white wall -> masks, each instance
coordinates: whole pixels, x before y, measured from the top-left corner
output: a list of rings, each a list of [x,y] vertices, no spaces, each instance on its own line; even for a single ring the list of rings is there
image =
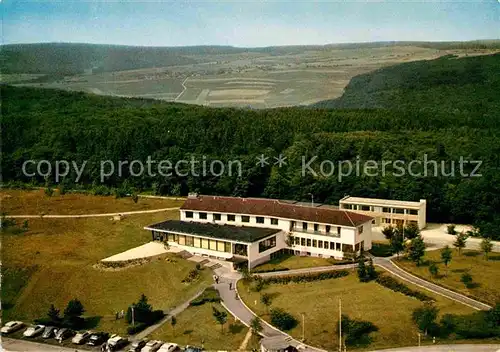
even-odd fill
[[[248,246],[248,259],[250,268],[252,268],[259,264],[263,263],[269,260],[271,254],[284,248],[288,248],[286,242],[287,232],[281,231],[276,234],[266,237],[258,241],[253,243]],[[259,253],[259,243],[269,238],[274,237],[272,236],[276,236],[276,246],[267,250],[263,252]]]

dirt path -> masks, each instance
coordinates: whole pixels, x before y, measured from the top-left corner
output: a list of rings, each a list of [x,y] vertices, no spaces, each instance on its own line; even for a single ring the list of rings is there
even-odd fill
[[[7,215],[6,218],[78,218],[101,217],[109,217],[121,215],[129,215],[150,213],[154,213],[168,211],[177,210],[181,207],[171,207],[169,208],[155,209],[151,210],[133,211],[124,212],[106,213],[89,214],[71,215],[49,215],[51,214],[43,215]]]

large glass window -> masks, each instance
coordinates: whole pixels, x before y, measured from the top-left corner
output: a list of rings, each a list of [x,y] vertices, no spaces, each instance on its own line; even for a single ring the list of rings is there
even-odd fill
[[[364,205],[362,205],[361,208],[362,211],[370,211],[370,206]]]
[[[409,209],[408,211],[410,215],[418,215],[418,210],[413,209]]]
[[[264,224],[264,217],[256,217],[256,223],[260,224]]]
[[[246,215],[242,216],[241,217],[241,221],[245,223],[249,223],[250,221],[250,216],[244,216]]]
[[[276,218],[271,218],[271,224],[274,225],[278,225],[278,219]]]
[[[391,209],[387,207],[383,207],[382,211],[385,213],[391,213]]]
[[[395,208],[394,211],[394,213],[399,214],[404,214],[404,209],[399,208]]]
[[[229,221],[234,222],[235,220],[235,215],[231,214],[228,214],[227,217],[227,221]]]
[[[221,214],[217,213],[214,213],[213,215],[214,221],[220,221],[221,219]]]
[[[200,212],[199,214],[199,218],[202,219],[207,219],[207,213],[205,212]]]
[[[221,241],[217,241],[217,250],[221,252],[224,252],[225,250],[225,242]]]
[[[231,251],[231,243],[229,242],[225,242],[225,247],[224,251],[230,253]]]
[[[209,246],[211,250],[217,250],[217,241],[215,240],[210,240],[210,244]]]
[[[193,218],[193,212],[191,211],[186,211],[185,214],[186,218]]]
[[[259,243],[259,253],[263,252],[276,246],[276,236],[274,236],[272,237],[267,239],[260,242]]]
[[[190,246],[193,247],[194,243],[193,238],[192,236],[186,236],[186,246]]]
[[[187,236],[181,235],[178,236],[178,241],[179,245],[184,245],[186,244],[185,237]]]

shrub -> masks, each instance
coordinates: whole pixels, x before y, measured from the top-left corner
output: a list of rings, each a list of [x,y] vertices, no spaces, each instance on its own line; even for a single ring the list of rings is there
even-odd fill
[[[196,280],[199,276],[199,271],[195,269],[192,269],[188,274],[181,282],[184,283],[190,283]]]
[[[332,270],[332,271],[312,273],[299,275],[286,275],[271,277],[262,278],[257,276],[258,280],[260,280],[265,284],[287,284],[291,282],[296,283],[300,283],[316,281],[331,279],[340,278],[349,275],[349,272],[346,270]]]
[[[470,288],[472,285],[473,280],[472,276],[468,273],[463,273],[461,276],[461,282],[468,288]]]
[[[129,335],[133,335],[145,329],[148,325],[144,323],[140,322],[141,323],[136,323],[136,324],[127,328],[127,334]]]
[[[273,308],[270,313],[271,315],[271,323],[275,326],[281,330],[285,330],[285,331],[293,329],[298,323],[297,319],[287,312],[282,309],[278,308]]]
[[[399,292],[403,294],[417,299],[424,302],[430,301],[434,301],[432,298],[419,291],[413,290],[407,286],[399,282],[395,279],[389,276],[381,275],[375,281],[379,284],[396,292]]]

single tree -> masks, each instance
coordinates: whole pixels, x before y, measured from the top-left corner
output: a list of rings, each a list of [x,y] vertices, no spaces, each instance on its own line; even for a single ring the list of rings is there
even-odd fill
[[[366,268],[366,273],[367,281],[369,281],[373,280],[377,278],[377,274],[376,270],[374,266],[373,259],[371,258],[369,258],[369,263],[367,267]]]
[[[47,315],[52,323],[56,325],[60,322],[61,318],[59,314],[60,314],[60,310],[55,308],[54,304],[51,304],[51,305],[47,313]]]
[[[395,232],[395,228],[392,226],[387,226],[382,229],[382,233],[385,237],[388,241],[389,240],[393,237]]]
[[[131,195],[131,197],[134,203],[137,203],[139,199],[138,195],[134,193]]]
[[[439,271],[438,267],[435,263],[431,263],[429,267],[429,271],[431,275],[431,277],[436,277],[438,275],[438,271]]]
[[[445,265],[446,269],[446,274],[448,271],[448,264],[451,262],[452,258],[452,251],[448,245],[442,249],[440,254],[441,258],[441,259]]]
[[[416,238],[412,239],[408,246],[407,250],[409,259],[416,263],[418,267],[419,264],[420,265],[423,255],[424,257],[425,251],[425,244],[423,240],[422,236],[417,236]]]
[[[493,247],[493,243],[492,243],[490,238],[483,238],[483,239],[480,246],[481,248],[481,250],[484,254],[485,259],[488,260],[488,256],[491,251],[492,251]]]
[[[81,316],[85,311],[85,310],[81,302],[77,299],[72,299],[74,300],[69,301],[67,306],[64,311],[64,320],[66,325],[74,329],[78,329],[83,323],[83,319]]]
[[[50,197],[53,195],[54,191],[54,189],[49,186],[45,188],[45,194]]]
[[[415,309],[412,315],[413,320],[416,324],[419,329],[424,332],[426,336],[429,330],[429,329],[435,326],[435,321],[438,315],[439,311],[432,303],[425,303],[423,307]]]
[[[260,299],[261,303],[265,305],[266,306],[266,310],[269,314],[269,307],[271,306],[272,302],[272,296],[268,293],[262,293]]]
[[[367,273],[365,263],[365,259],[364,257],[360,257],[358,261],[358,265],[357,272],[358,278],[360,282],[366,282]]]
[[[250,321],[250,327],[253,333],[256,334],[260,333],[263,329],[260,319],[256,316]]]
[[[221,325],[221,332],[223,332],[223,329],[224,325],[227,321],[227,313],[224,311],[219,311],[216,307],[212,307],[213,312],[213,316],[217,323]]]
[[[461,276],[461,282],[468,288],[470,288],[472,284],[473,280],[472,276],[468,273],[463,273]]]
[[[468,236],[466,233],[462,232],[460,234],[459,232],[456,236],[455,242],[453,244],[454,247],[457,248],[459,256],[460,254],[461,256],[461,250],[466,247],[466,243]]]
[[[420,235],[420,230],[417,224],[415,223],[409,223],[404,229],[404,238],[407,239],[411,239],[415,238]]]
[[[177,323],[177,320],[175,316],[172,316],[170,322],[172,327],[173,333],[174,337],[175,335],[175,327]]]
[[[392,253],[396,253],[399,259],[399,255],[404,249],[404,242],[403,235],[398,233],[396,234],[394,234],[389,240]]]

